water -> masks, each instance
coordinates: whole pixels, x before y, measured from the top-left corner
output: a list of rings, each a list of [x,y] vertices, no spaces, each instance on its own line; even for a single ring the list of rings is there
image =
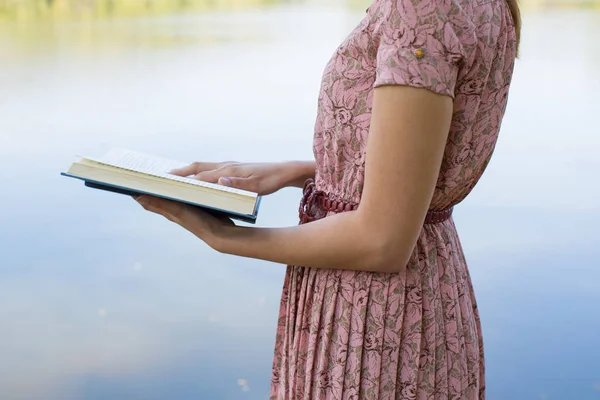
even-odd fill
[[[0,251],[0,396],[3,400],[214,399],[262,399],[267,398],[278,304],[284,269],[279,265],[217,254],[166,220],[145,212],[129,198],[84,189],[79,183],[59,176],[76,154],[98,154],[115,145],[186,160],[275,160],[311,158],[311,138],[321,71],[334,48],[360,18],[365,9],[334,2],[326,6],[304,3],[210,11],[163,12],[152,15],[68,18],[61,14],[53,20],[33,13],[0,19]],[[488,399],[600,399],[600,274],[598,258],[600,213],[598,130],[600,51],[600,13],[571,10],[525,12],[522,48],[500,141],[486,175],[468,199],[458,207],[455,217],[471,268],[483,320],[487,359]],[[299,190],[287,189],[265,199],[259,224],[263,226],[295,225]]]

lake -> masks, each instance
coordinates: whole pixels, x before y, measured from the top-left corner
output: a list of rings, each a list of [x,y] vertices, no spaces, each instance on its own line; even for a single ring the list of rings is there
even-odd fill
[[[362,17],[365,4],[272,1],[238,8],[167,8],[145,13],[123,9],[87,12],[65,2],[0,13],[0,303],[0,399],[7,400],[267,399],[283,266],[218,254],[175,225],[142,210],[131,198],[85,189],[80,183],[59,176],[78,154],[100,154],[114,145],[186,161],[203,160],[271,161],[312,158],[312,135],[321,73],[333,50]],[[482,317],[486,350],[488,399],[600,400],[600,192],[597,175],[600,170],[598,114],[600,110],[600,11],[569,9],[525,9],[522,47],[497,150],[485,176],[454,214],[469,263]],[[300,189],[286,189],[263,200],[259,226],[296,225]]]

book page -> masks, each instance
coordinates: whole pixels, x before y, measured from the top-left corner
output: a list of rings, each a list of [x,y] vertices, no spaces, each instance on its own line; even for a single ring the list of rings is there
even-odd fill
[[[107,163],[139,171],[151,172],[160,174],[164,174],[173,169],[185,166],[188,163],[179,162],[158,157],[146,155],[128,150],[118,148],[111,150],[100,159]]]
[[[253,197],[257,197],[256,193],[201,181],[195,179],[173,175],[168,173],[170,170],[188,165],[188,163],[180,162],[159,157],[144,154],[120,148],[116,148],[111,150],[101,158],[81,157],[86,159],[107,165],[158,177],[177,181],[198,186],[215,189],[221,191]]]

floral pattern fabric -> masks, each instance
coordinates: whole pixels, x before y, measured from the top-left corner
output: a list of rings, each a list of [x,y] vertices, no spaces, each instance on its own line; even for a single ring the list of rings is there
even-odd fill
[[[485,373],[482,334],[476,302],[466,262],[453,220],[424,226],[406,269],[396,274],[310,268],[306,266],[288,266],[283,286],[272,374],[271,399],[366,400],[384,399],[481,400],[485,398]],[[442,166],[430,209],[443,209],[456,205],[468,195],[482,175],[492,155],[506,106],[516,52],[516,39],[510,11],[504,0],[376,0],[358,25],[340,45],[325,68],[318,100],[318,111],[313,145],[317,168],[315,180],[318,189],[342,200],[359,202],[364,180],[364,170],[373,92],[376,87],[384,85],[406,85],[423,88],[454,98],[454,112]]]

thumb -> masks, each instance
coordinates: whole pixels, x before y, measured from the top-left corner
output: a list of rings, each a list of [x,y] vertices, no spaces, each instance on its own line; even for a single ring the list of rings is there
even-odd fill
[[[250,179],[246,178],[228,177],[220,177],[218,180],[218,184],[221,185],[238,189],[247,190],[251,190],[252,183]]]

